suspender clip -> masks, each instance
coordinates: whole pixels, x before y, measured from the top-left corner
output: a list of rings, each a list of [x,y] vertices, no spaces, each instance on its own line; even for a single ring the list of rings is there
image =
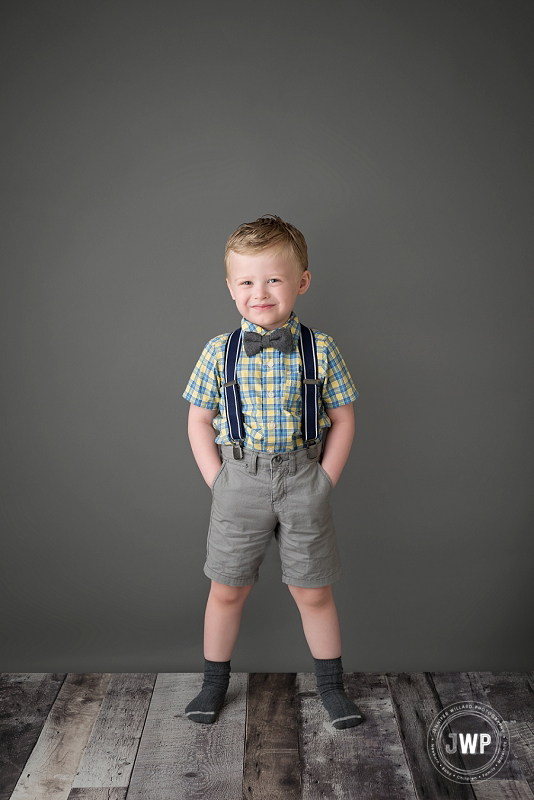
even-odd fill
[[[242,441],[233,441],[232,446],[233,444],[233,455],[234,459],[240,460],[244,458],[243,445]]]
[[[318,456],[318,446],[319,442],[315,440],[310,440],[305,442],[307,450],[307,454],[309,459],[316,459]]]

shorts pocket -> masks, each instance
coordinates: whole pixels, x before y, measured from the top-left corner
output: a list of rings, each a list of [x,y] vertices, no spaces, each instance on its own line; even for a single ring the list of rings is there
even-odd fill
[[[223,460],[217,472],[214,477],[210,487],[212,492],[214,491],[214,486],[226,465],[227,461]]]
[[[328,474],[324,469],[321,464],[317,461],[317,465],[320,471],[325,477],[331,489],[333,489],[333,485],[331,480]]]

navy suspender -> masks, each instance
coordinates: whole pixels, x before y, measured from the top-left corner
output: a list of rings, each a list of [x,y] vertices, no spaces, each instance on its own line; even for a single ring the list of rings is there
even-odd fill
[[[315,447],[319,438],[318,418],[319,388],[321,381],[317,379],[317,358],[315,340],[312,330],[300,323],[300,335],[298,344],[302,363],[303,380],[302,385],[302,435],[310,456],[315,458]],[[243,458],[244,430],[239,386],[236,379],[236,370],[241,348],[243,329],[239,328],[229,335],[226,345],[224,364],[224,391],[227,423],[234,450],[234,458]]]
[[[318,412],[319,386],[320,382],[317,378],[317,359],[314,336],[311,330],[301,324],[300,328],[299,347],[301,357],[303,374],[302,387],[302,436],[307,447],[317,443],[318,435]]]
[[[233,442],[234,458],[243,458],[243,452],[244,430],[239,386],[235,378],[237,363],[241,349],[242,329],[240,328],[230,334],[226,343],[224,367],[224,375],[225,381],[223,385],[225,397],[226,416],[231,438]]]

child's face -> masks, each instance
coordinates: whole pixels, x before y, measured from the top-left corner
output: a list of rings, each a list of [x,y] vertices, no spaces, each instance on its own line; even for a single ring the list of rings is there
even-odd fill
[[[284,324],[289,318],[297,295],[302,294],[307,290],[311,277],[308,270],[302,272],[296,265],[292,255],[284,251],[265,250],[255,254],[244,254],[230,251],[228,255],[228,273],[227,284],[231,295],[241,315],[251,322],[257,324],[267,330],[273,330]]]

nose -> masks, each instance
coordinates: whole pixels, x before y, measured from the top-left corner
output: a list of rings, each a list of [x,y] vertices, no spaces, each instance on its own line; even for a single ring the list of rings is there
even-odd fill
[[[266,286],[257,285],[254,294],[255,299],[259,300],[267,298],[269,293]]]

